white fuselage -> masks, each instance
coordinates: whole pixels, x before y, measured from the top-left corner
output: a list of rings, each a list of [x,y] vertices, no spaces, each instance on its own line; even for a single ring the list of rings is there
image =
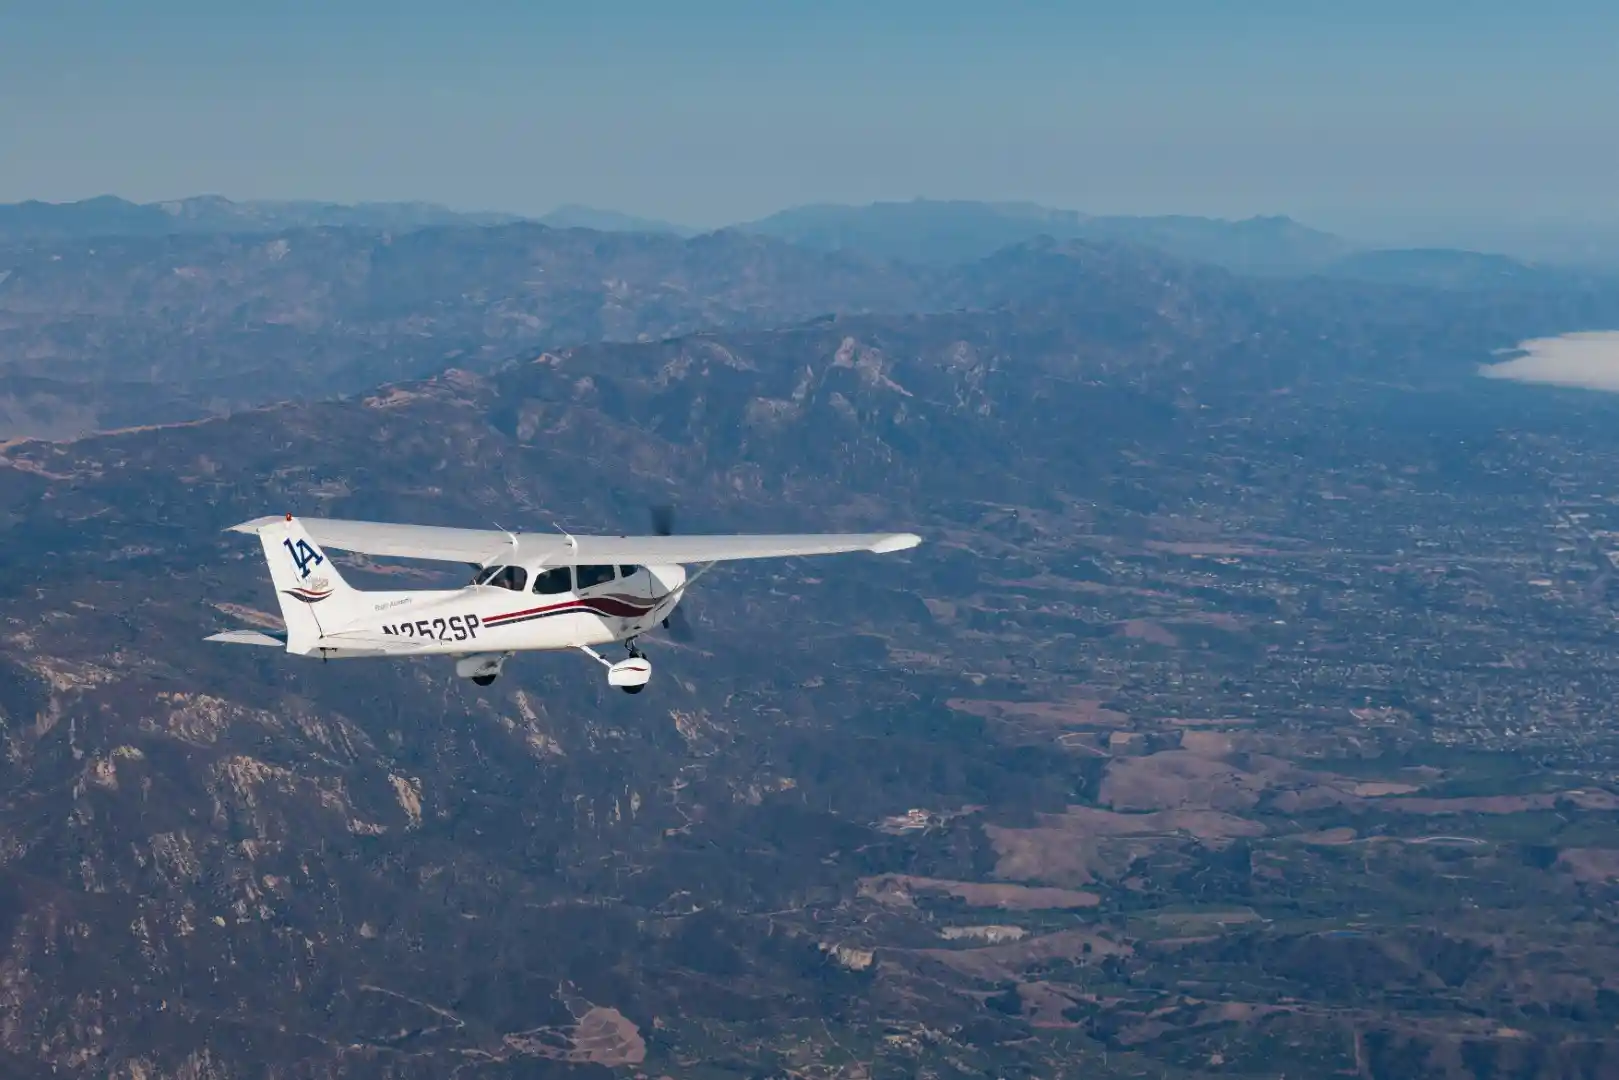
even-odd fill
[[[338,658],[388,655],[391,651],[370,643],[396,636],[410,641],[410,655],[467,655],[598,646],[633,638],[661,623],[678,603],[686,575],[684,567],[529,567],[512,565],[485,568],[469,586],[448,590],[354,592],[343,612],[324,610],[319,599],[309,606],[321,626],[321,636],[297,653]],[[588,580],[586,571],[596,578],[612,573],[606,580]]]

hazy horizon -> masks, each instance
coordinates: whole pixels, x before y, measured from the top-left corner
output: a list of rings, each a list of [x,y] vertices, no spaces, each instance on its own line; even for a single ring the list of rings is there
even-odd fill
[[[1256,217],[1288,216],[1297,223],[1366,247],[1453,248],[1499,253],[1557,263],[1613,263],[1613,251],[1619,247],[1619,224],[1550,220],[1518,222],[1434,216],[1378,218],[1353,215],[1304,218],[1264,211],[1249,215],[1188,215],[1184,210],[1168,207],[1155,211],[1142,211],[1140,217],[1199,216],[1214,220],[1238,221]],[[116,191],[106,191],[73,199],[33,198],[0,203],[4,206],[32,202],[61,206],[110,197],[145,206],[193,199],[222,198],[235,203],[301,203],[350,206],[366,204],[431,205],[462,215],[500,214],[539,219],[560,211],[582,210],[637,219],[695,234],[745,224],[777,213],[818,205],[857,207],[913,201],[1003,203],[1029,202],[1009,199],[959,200],[924,195],[838,204],[826,199],[776,207],[757,217],[700,225],[659,217],[633,208],[569,201],[533,214],[497,205],[461,204],[426,198],[342,200],[315,195],[292,198],[272,196],[244,197],[227,192],[197,191],[145,200]],[[1045,209],[1102,217],[1109,215],[1080,206],[1036,204]]]

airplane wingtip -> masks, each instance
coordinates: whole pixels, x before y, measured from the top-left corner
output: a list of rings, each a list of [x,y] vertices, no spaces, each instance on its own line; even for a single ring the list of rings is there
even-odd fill
[[[877,553],[889,553],[914,548],[920,544],[921,538],[915,533],[899,533],[889,535],[876,543],[870,550]]]

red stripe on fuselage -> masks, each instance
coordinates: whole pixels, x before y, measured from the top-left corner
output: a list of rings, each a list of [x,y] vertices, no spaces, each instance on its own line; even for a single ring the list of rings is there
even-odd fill
[[[489,617],[482,622],[484,626],[489,627],[501,625],[507,622],[552,614],[559,614],[576,609],[610,617],[633,618],[643,616],[655,608],[658,601],[649,601],[632,600],[626,597],[604,596],[592,598],[578,598]]]

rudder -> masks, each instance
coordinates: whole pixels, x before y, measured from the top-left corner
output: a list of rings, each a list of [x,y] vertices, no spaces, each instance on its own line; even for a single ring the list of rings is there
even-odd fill
[[[299,522],[289,514],[285,520],[259,526],[258,532],[288,633],[287,649],[292,652],[306,652],[325,634],[340,630],[353,619],[356,608],[354,598],[357,594]]]

